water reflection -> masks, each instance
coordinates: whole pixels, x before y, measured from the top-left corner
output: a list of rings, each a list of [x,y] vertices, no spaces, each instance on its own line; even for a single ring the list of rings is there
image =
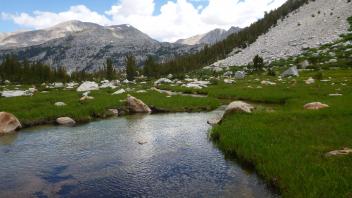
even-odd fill
[[[208,141],[207,136],[208,126],[205,121],[219,112],[189,114],[185,113],[175,114],[150,115],[146,116],[138,115],[100,121],[72,128],[54,126],[31,129],[17,134],[17,139],[13,138],[9,143],[6,136],[0,137],[0,197],[134,197],[147,196],[154,197],[272,197],[273,195],[266,189],[264,184],[253,174],[249,174],[231,161],[225,160],[223,154]],[[137,144],[143,140],[146,144]]]

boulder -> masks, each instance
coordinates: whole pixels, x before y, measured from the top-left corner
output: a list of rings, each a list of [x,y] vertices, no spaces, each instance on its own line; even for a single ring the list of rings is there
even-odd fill
[[[233,74],[233,72],[229,71],[226,72],[222,75],[226,77],[231,77]]]
[[[296,66],[292,66],[294,67],[291,67],[281,74],[282,77],[297,76],[299,76],[299,74],[298,70]]]
[[[330,107],[326,104],[325,104],[318,102],[311,102],[313,103],[309,103],[305,105],[304,104],[304,109],[311,110],[317,110],[326,108]]]
[[[228,84],[232,84],[236,82],[235,81],[231,79],[224,79],[224,83]]]
[[[14,131],[19,128],[22,128],[22,126],[18,119],[12,114],[10,113],[4,112],[0,112],[0,134],[9,133]]]
[[[87,81],[83,83],[77,88],[78,93],[79,92],[83,92],[95,90],[99,90],[99,86],[98,84],[94,82]]]
[[[337,63],[338,62],[337,59],[331,59],[330,58],[329,63]]]
[[[164,84],[168,84],[173,83],[170,79],[165,78],[162,78],[158,79],[158,80],[154,82],[154,85]]]
[[[345,148],[341,150],[337,150],[331,151],[325,154],[326,157],[330,157],[334,156],[345,155],[352,154],[352,149],[348,148]]]
[[[243,71],[237,71],[235,74],[235,79],[244,79],[246,75],[247,74]]]
[[[308,60],[304,60],[303,62],[299,63],[299,64],[302,69],[306,69],[310,64]]]
[[[57,124],[71,127],[75,125],[76,123],[72,118],[68,117],[60,117],[56,119],[56,122]]]
[[[222,121],[225,117],[234,113],[251,113],[252,111],[255,107],[249,104],[242,101],[235,101],[231,103],[226,107],[226,108],[224,113],[220,121],[220,122],[215,123],[218,124],[216,123],[221,123]],[[215,124],[211,122],[208,122],[208,124]]]
[[[127,100],[127,104],[128,108],[131,113],[151,113],[151,109],[142,101],[132,96],[128,95]]]
[[[66,106],[66,103],[62,102],[57,102],[53,105],[60,107],[61,106]]]

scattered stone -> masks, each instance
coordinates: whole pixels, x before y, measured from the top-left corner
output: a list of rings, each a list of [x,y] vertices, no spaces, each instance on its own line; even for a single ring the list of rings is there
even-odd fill
[[[167,77],[168,79],[172,79],[173,77],[172,73],[171,75],[170,73]]]
[[[139,90],[135,93],[147,93],[147,91],[145,90]]]
[[[330,107],[326,104],[325,104],[318,102],[311,102],[313,103],[309,103],[305,105],[304,104],[304,109],[311,110],[317,110],[326,108]]]
[[[224,83],[229,84],[233,84],[235,81],[231,79],[224,79]]]
[[[325,154],[326,157],[330,157],[343,155],[347,155],[352,153],[352,149],[349,148],[345,148],[341,150],[337,150],[331,151]]]
[[[116,109],[109,109],[107,110],[113,114],[113,115],[118,116],[119,115],[119,111]]]
[[[59,107],[64,106],[66,106],[66,103],[62,102],[56,102],[54,105]]]
[[[296,77],[300,75],[299,74],[298,70],[296,66],[292,66],[294,67],[291,67],[280,75],[283,77],[296,76]]]
[[[311,77],[309,78],[304,82],[309,85],[310,84],[314,84],[315,82],[315,80]]]
[[[331,59],[330,58],[329,63],[337,63],[338,62],[337,59]]]
[[[341,94],[336,93],[334,94],[329,94],[329,96],[333,97],[344,96]]]
[[[223,76],[228,77],[230,77],[234,74],[230,71],[228,71],[224,73]]]
[[[261,81],[261,84],[264,85],[276,85],[276,83],[275,82],[267,81],[263,80],[265,81]]]
[[[121,89],[117,91],[112,94],[113,95],[117,95],[121,94],[126,93],[126,90],[122,89]]]
[[[55,88],[63,88],[64,87],[64,83],[60,82],[56,82],[51,85]]]
[[[84,96],[80,98],[80,101],[92,100],[95,98],[91,96]]]
[[[133,113],[151,113],[151,109],[142,101],[132,96],[128,95],[127,98],[127,103],[129,111]]]
[[[165,84],[170,84],[174,82],[169,79],[165,78],[161,78],[154,82],[154,85]]]
[[[101,82],[100,88],[104,88],[102,89],[107,88],[115,89],[117,87],[114,81],[111,81],[111,82],[107,80],[105,80]]]
[[[98,84],[94,82],[87,81],[83,83],[77,88],[78,93],[79,92],[84,92],[88,91],[99,90],[99,86]]]
[[[211,119],[207,121],[207,125],[208,124],[212,126],[214,126],[220,123],[221,121],[221,119],[218,119],[214,118],[216,119]]]
[[[22,126],[18,119],[12,114],[10,113],[4,112],[0,112],[0,134],[9,133],[16,131],[16,129],[21,128],[22,128]]]
[[[57,118],[56,121],[58,124],[70,127],[73,127],[76,123],[72,118],[68,117],[59,117],[61,118]]]
[[[243,71],[237,71],[235,74],[235,79],[244,79],[246,77],[246,73]]]
[[[33,94],[33,93],[27,90],[28,91],[18,90],[6,90],[2,92],[1,95],[1,96],[5,97],[9,98],[7,97],[12,97],[27,96],[32,96]]]
[[[310,64],[308,60],[304,60],[303,62],[299,63],[299,64],[302,69],[306,69]]]

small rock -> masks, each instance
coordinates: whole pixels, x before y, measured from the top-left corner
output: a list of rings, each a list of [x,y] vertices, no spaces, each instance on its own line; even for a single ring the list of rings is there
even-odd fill
[[[68,117],[59,117],[61,118],[57,118],[56,121],[58,124],[71,127],[75,125],[76,123],[72,118]]]
[[[118,116],[119,115],[119,111],[116,109],[109,109],[107,110],[113,114],[113,115]]]
[[[330,107],[326,104],[325,104],[318,102],[311,102],[313,103],[309,103],[305,105],[304,104],[304,109],[311,110],[317,110],[326,108]]]
[[[80,98],[80,101],[92,100],[95,98],[91,96],[84,96]]]
[[[142,145],[147,144],[147,141],[138,141],[138,144]]]
[[[315,80],[311,77],[309,78],[304,82],[309,85],[310,84],[314,84],[315,82]]]
[[[269,81],[261,81],[261,84],[264,85],[276,85],[276,83]]]
[[[337,150],[331,151],[325,154],[326,157],[329,157],[343,155],[347,155],[351,153],[352,153],[352,149],[348,148],[345,148],[341,150]]]
[[[333,97],[342,96],[344,95],[336,93],[334,94],[329,94],[329,96]]]
[[[292,66],[294,67],[291,67],[281,74],[282,77],[297,76],[299,76],[299,74],[298,70],[296,66]]]
[[[66,106],[66,103],[62,102],[57,102],[53,105],[60,107],[61,106]]]
[[[121,89],[117,91],[112,94],[113,95],[117,95],[122,94],[126,92],[126,91],[127,90]]]
[[[244,79],[246,77],[246,73],[243,71],[237,71],[235,74],[235,79]]]

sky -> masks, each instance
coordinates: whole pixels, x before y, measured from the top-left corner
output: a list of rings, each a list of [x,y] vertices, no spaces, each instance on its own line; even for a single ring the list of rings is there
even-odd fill
[[[79,20],[85,22],[91,22],[103,25],[109,25],[130,24],[155,39],[162,41],[173,42],[181,38],[185,38],[210,31],[216,28],[228,29],[232,26],[245,27],[256,21],[264,16],[264,12],[272,10],[282,5],[287,0],[59,0],[0,0],[0,32],[9,32],[47,28],[65,21],[72,20]]]

